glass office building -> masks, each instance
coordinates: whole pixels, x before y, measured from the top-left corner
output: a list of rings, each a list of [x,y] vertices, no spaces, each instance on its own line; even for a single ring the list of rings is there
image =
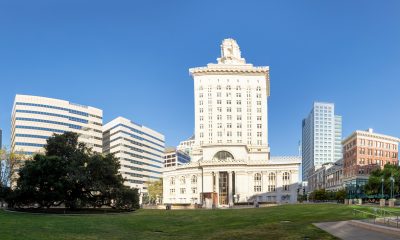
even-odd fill
[[[48,138],[54,134],[61,134],[68,131],[79,133],[79,141],[87,144],[93,151],[102,153],[102,119],[103,113],[100,109],[88,106],[72,103],[68,101],[57,99],[37,96],[23,95],[16,95],[12,111],[11,134],[11,150],[20,154],[31,155],[35,153],[42,152]]]
[[[307,117],[302,122],[302,175],[303,181],[307,181],[308,173],[311,169],[316,169],[326,163],[334,162],[342,158],[342,150],[341,146],[342,132],[342,117],[335,114],[335,108],[333,103],[315,102],[311,111]]]

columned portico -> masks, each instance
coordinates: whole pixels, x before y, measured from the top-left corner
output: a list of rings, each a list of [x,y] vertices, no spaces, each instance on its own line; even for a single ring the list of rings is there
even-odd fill
[[[213,202],[216,203],[218,206],[219,198],[219,172],[214,172],[214,179],[215,183],[214,188],[214,192],[218,193],[216,194],[217,198],[216,201]]]
[[[232,182],[233,184],[232,177],[232,171],[229,171],[228,174],[228,178],[229,180],[228,185],[229,189],[228,193],[229,201],[229,205],[230,207],[233,206],[233,191]]]

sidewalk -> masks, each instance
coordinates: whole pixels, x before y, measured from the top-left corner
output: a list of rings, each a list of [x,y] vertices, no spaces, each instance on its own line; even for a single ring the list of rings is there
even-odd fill
[[[339,222],[332,222],[314,223],[314,225],[323,230],[341,239],[346,240],[375,240],[379,239],[392,240],[400,240],[400,235],[396,236],[392,234],[385,233],[376,231],[362,227],[360,227],[350,223],[350,221],[341,221]]]

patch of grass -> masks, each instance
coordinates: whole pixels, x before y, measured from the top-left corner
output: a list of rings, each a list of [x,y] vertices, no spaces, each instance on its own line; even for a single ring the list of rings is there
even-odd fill
[[[81,215],[77,216],[51,215],[38,215],[26,213],[17,213],[0,211],[0,239],[4,240],[13,239],[66,239],[70,240],[77,239],[335,239],[334,237],[312,225],[315,222],[348,220],[355,218],[352,211],[354,207],[332,204],[306,204],[302,205],[287,205],[265,208],[214,210],[175,210],[171,211],[159,210],[141,210],[131,213],[115,215]],[[368,210],[365,206],[356,208]]]

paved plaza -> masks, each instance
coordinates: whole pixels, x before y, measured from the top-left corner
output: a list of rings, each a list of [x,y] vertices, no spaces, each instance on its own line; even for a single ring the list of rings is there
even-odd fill
[[[396,240],[400,239],[400,234],[397,236],[392,234],[384,233],[364,228],[350,223],[350,221],[340,221],[338,222],[332,222],[314,223],[314,225],[323,230],[341,239],[346,240],[375,240],[379,239],[392,240]]]

